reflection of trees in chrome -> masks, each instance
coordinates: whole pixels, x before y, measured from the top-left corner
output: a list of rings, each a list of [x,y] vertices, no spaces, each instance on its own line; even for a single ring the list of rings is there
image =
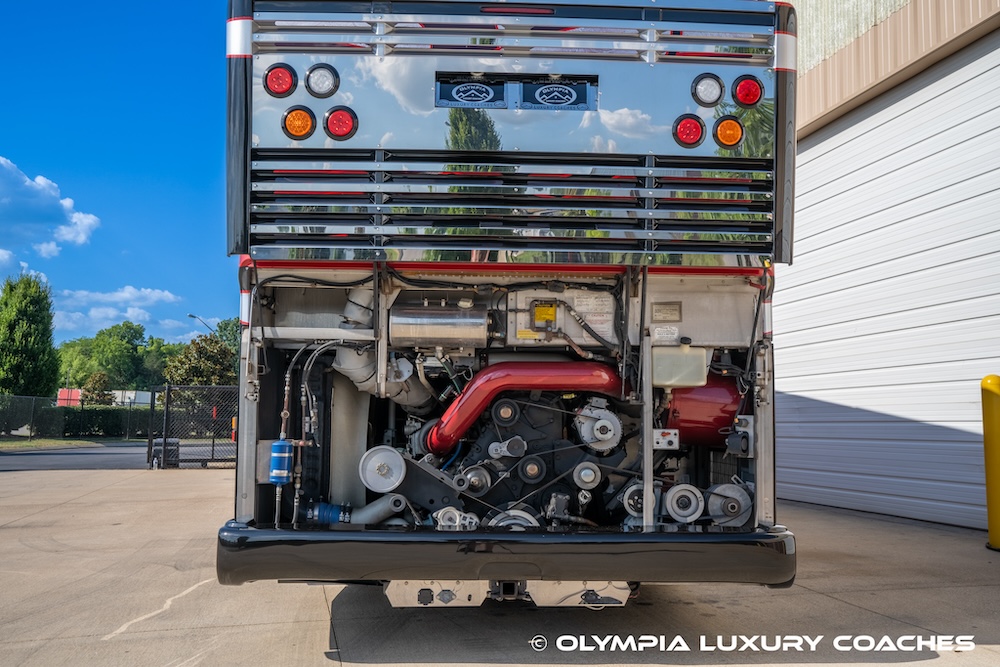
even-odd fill
[[[750,208],[740,200],[746,200],[755,190],[747,185],[746,191],[732,191],[733,184],[748,179],[755,183],[766,184],[769,176],[762,172],[707,170],[701,173],[701,177],[709,181],[716,181],[719,190],[710,189],[711,185],[698,185],[697,198],[703,204],[709,201],[719,201],[719,207],[733,208],[735,210],[697,210],[675,211],[670,219],[681,221],[691,221],[700,227],[714,228],[739,226],[744,228],[754,223],[745,219]],[[746,233],[734,231],[729,233],[716,232],[714,243],[718,245],[719,253],[698,253],[670,256],[660,263],[694,266],[727,266],[726,255],[740,251],[740,244],[752,243],[756,240]],[[698,243],[696,232],[683,234],[682,241]],[[727,114],[721,112],[720,117]]]
[[[483,153],[495,153],[501,150],[502,140],[486,110],[470,108],[450,108],[447,121],[448,135],[445,145],[447,150]],[[482,197],[502,193],[502,187],[490,187],[485,180],[493,173],[511,171],[510,167],[474,163],[470,160],[462,163],[449,164],[445,167],[446,171],[454,173],[469,172],[470,179],[483,185],[453,185],[448,188],[448,192],[465,197]],[[443,261],[463,261],[471,258],[467,250],[435,249],[428,252],[428,258]],[[487,212],[480,208],[460,206],[440,209],[443,221],[447,223],[448,219],[454,216],[468,216],[485,217]],[[460,233],[450,226],[427,229],[430,233],[452,235]],[[489,253],[484,249],[473,251],[472,261],[484,261]],[[468,229],[472,225],[466,224],[462,235],[483,235],[484,230]]]

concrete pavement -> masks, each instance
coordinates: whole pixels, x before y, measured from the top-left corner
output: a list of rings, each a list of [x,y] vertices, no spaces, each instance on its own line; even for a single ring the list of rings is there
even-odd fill
[[[645,586],[638,600],[619,610],[539,609],[523,604],[489,604],[477,609],[391,609],[378,588],[260,584],[224,588],[214,581],[215,530],[232,514],[233,470],[4,471],[0,479],[0,665],[192,665],[469,664],[914,664],[994,666],[1000,664],[1000,553],[985,550],[983,532],[793,503],[779,503],[780,519],[798,535],[799,577],[788,591],[729,585]],[[974,637],[974,650],[871,650],[870,643],[913,645],[916,636],[940,649],[967,635]],[[807,635],[817,650],[795,651],[795,638]],[[537,634],[546,637],[547,649],[536,652],[528,643]],[[662,635],[663,646],[638,648]],[[785,650],[760,650],[784,640]],[[680,651],[677,636],[690,650]]]

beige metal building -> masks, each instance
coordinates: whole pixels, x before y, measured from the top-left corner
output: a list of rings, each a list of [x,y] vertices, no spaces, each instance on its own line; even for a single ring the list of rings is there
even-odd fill
[[[980,528],[986,525],[979,381],[985,374],[1000,373],[1000,0],[799,0],[798,158],[794,265],[779,266],[774,318],[777,365],[778,489],[779,497]]]

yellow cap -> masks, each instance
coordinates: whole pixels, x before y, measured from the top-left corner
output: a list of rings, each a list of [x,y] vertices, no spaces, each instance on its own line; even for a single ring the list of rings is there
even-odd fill
[[[723,120],[717,124],[715,130],[718,143],[724,146],[731,147],[737,145],[743,137],[743,127],[737,120],[731,118]]]

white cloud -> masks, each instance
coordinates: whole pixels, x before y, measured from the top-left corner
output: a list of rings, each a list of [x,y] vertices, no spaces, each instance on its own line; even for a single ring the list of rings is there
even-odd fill
[[[607,140],[598,135],[591,138],[591,144],[590,148],[592,153],[615,153],[618,151],[616,142],[612,139]]]
[[[60,241],[70,242],[79,245],[87,243],[94,230],[100,225],[99,219],[91,214],[73,211],[74,203],[72,199],[61,199],[60,203],[66,212],[70,224],[59,226],[55,231],[55,238]]]
[[[53,241],[47,242],[38,244],[34,244],[33,247],[40,256],[44,258],[50,258],[58,256],[62,248]]]
[[[101,306],[103,307],[94,307],[89,309],[88,315],[91,320],[100,321],[110,321],[116,319],[120,313],[120,311],[113,307]]]
[[[142,308],[130,307],[123,311],[113,306],[97,306],[89,308],[86,312],[59,310],[55,310],[53,314],[53,321],[55,330],[66,331],[95,332],[127,320],[139,323],[151,321],[151,314]]]
[[[374,79],[379,88],[390,93],[407,112],[418,115],[427,116],[434,112],[434,96],[427,93],[427,74],[434,71],[424,58],[389,58],[385,59],[361,58],[357,64],[357,69],[365,79]]]
[[[56,310],[53,314],[53,320],[54,328],[58,330],[76,331],[87,327],[87,316],[79,312],[68,312]]]
[[[58,335],[73,332],[77,335],[92,335],[98,331],[126,320],[148,326],[152,324],[175,330],[183,330],[191,323],[159,319],[154,315],[156,306],[181,302],[180,297],[166,290],[147,288],[139,288],[127,285],[116,290],[105,292],[82,290],[63,290],[54,294],[55,309],[53,322]]]
[[[0,156],[0,220],[5,221],[4,230],[15,240],[40,245],[62,241],[80,245],[87,243],[100,224],[99,218],[93,214],[77,211],[72,199],[62,197],[58,185],[50,179],[40,175],[30,178],[8,159]]]
[[[29,266],[26,262],[22,261],[19,264],[22,273],[33,276],[43,282],[48,283],[48,277],[44,273],[29,268]]]
[[[193,330],[186,333],[168,337],[165,340],[170,343],[189,343],[193,339],[206,333],[203,329],[202,331]]]
[[[124,314],[126,319],[135,322],[148,322],[151,318],[151,314],[147,311],[141,308],[135,307],[128,307]]]
[[[91,304],[113,304],[118,306],[133,307],[150,306],[159,303],[174,303],[179,302],[181,298],[165,290],[146,288],[138,288],[128,285],[112,292],[96,292],[84,290],[61,290],[57,296],[61,304],[74,307],[79,307]]]
[[[599,116],[602,123],[609,131],[630,138],[650,138],[657,134],[671,131],[670,126],[653,126],[651,116],[641,111],[623,108],[614,111],[604,110],[599,110]]]
[[[8,263],[12,260],[14,255],[11,251],[4,249],[0,249],[0,265],[4,265]]]

